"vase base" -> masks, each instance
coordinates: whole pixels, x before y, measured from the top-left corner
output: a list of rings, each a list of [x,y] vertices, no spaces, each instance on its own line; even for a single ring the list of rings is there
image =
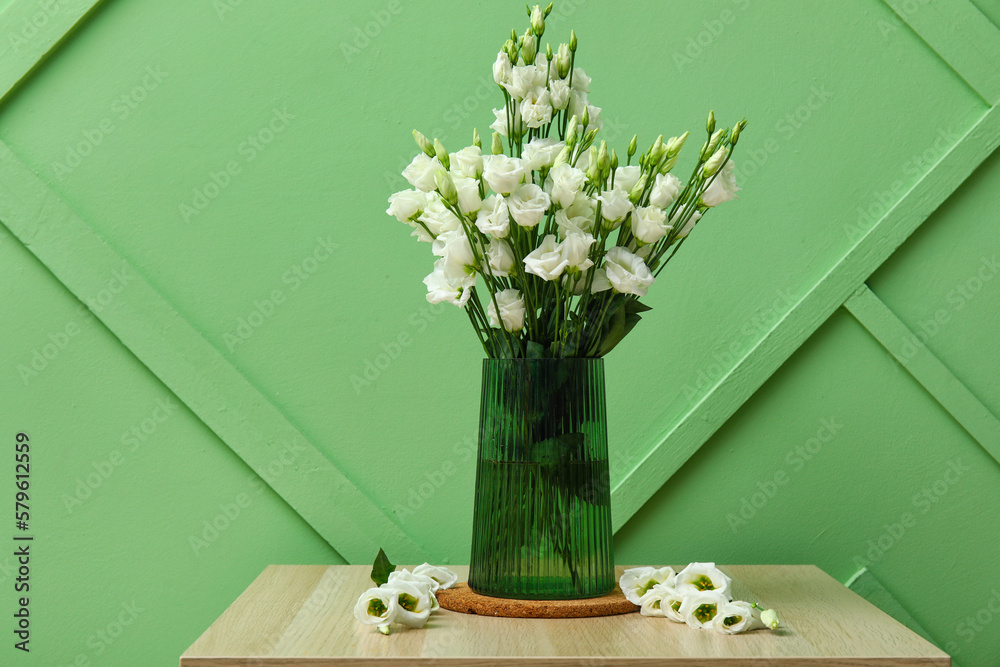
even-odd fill
[[[617,585],[610,593],[597,597],[578,599],[546,600],[529,600],[493,597],[476,593],[464,581],[449,589],[437,591],[438,602],[442,608],[462,613],[487,616],[525,618],[579,618],[617,615],[638,611],[639,607],[628,601]]]

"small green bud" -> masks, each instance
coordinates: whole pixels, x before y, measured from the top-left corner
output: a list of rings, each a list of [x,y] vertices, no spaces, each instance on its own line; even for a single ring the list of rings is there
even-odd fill
[[[743,129],[746,127],[747,121],[744,119],[737,123],[732,132],[730,142],[732,146],[735,146]]]
[[[517,52],[515,42],[516,41],[508,39],[501,50],[507,54],[512,63],[516,62]]]
[[[617,155],[614,149],[612,149],[610,155],[610,169],[613,171],[618,169],[619,164],[619,160]]]
[[[723,138],[725,133],[725,129],[721,129],[714,132],[702,153],[703,157],[707,157],[715,152]]]
[[[579,124],[579,118],[577,115],[573,115],[570,119],[568,123],[565,138],[567,145],[573,145],[576,143]]]
[[[599,162],[599,153],[597,147],[591,146],[589,149],[589,162],[587,172],[587,176],[591,181],[595,183],[599,180],[601,169]]]
[[[416,142],[422,151],[429,157],[434,157],[436,153],[433,144],[420,132],[416,130],[413,130],[413,135]]]
[[[443,145],[438,139],[435,139],[433,144],[436,156],[441,163],[446,169],[450,169],[450,162],[448,152]]]
[[[602,173],[607,172],[610,165],[610,158],[608,153],[607,142],[602,140],[599,147],[597,159],[599,167]]]
[[[547,17],[551,12],[553,8],[553,2],[550,2],[547,6],[544,11],[544,17]]]
[[[556,58],[557,71],[559,78],[565,78],[568,74],[571,66],[572,60],[569,48],[567,44],[563,43],[558,48]]]
[[[629,194],[629,200],[635,205],[637,205],[641,198],[645,190],[648,180],[648,172],[643,172],[638,181]]]
[[[551,45],[547,43],[546,46],[546,60],[551,63],[553,59],[553,53]]]
[[[535,5],[529,12],[531,26],[534,34],[540,37],[543,35],[545,28],[544,19],[544,15],[539,5]]]
[[[571,36],[569,44],[569,48],[571,52],[575,53],[577,49],[577,39],[575,31],[571,31]]]
[[[572,148],[570,145],[565,145],[561,150],[554,160],[553,167],[562,164],[568,163],[570,159]]]
[[[659,173],[664,175],[668,173],[675,166],[678,159],[678,155],[674,155],[669,157],[663,161],[659,168]]]
[[[720,147],[715,152],[703,166],[703,172],[706,177],[710,177],[714,175],[722,165],[725,160],[727,155],[727,151],[725,147]]]
[[[682,136],[671,138],[667,143],[667,153],[668,157],[675,157],[680,151],[689,135],[689,132],[685,132]]]
[[[714,132],[716,123],[715,117],[714,110],[710,111],[706,125],[707,132],[710,134]]]
[[[591,144],[599,131],[595,128],[586,133],[584,137],[584,141],[585,145]]]
[[[492,137],[492,141],[491,150],[492,154],[496,155],[503,154],[504,150],[503,147],[503,143],[500,136],[498,132],[493,132]]]
[[[637,149],[637,134],[634,135],[628,146],[627,152],[628,158],[631,158],[635,153]]]
[[[452,205],[457,205],[458,200],[456,187],[450,174],[440,170],[435,173],[435,181],[438,191],[443,199]]]
[[[580,121],[583,128],[587,128],[590,124],[589,103],[584,109],[582,116]]]
[[[666,150],[663,141],[663,137],[661,133],[654,142],[649,151],[649,162],[654,165],[659,163],[659,162]]]
[[[537,44],[531,28],[529,28],[519,42],[521,51],[521,55],[524,61],[525,65],[533,65],[537,54]]]
[[[473,145],[481,149],[482,147],[481,139],[477,128],[474,128],[473,133]]]

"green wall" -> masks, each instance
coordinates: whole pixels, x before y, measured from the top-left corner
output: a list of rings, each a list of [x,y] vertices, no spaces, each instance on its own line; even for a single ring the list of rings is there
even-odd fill
[[[452,150],[469,143],[473,126],[485,135],[498,99],[489,68],[510,26],[524,26],[523,2],[292,2],[0,1],[0,92],[0,435],[13,458],[15,433],[26,431],[32,442],[32,652],[0,646],[3,664],[170,665],[267,564],[366,562],[381,544],[398,561],[467,562],[481,353],[461,312],[423,300],[431,256],[383,211],[414,151],[411,128],[439,138]],[[625,2],[562,0],[549,18],[547,36],[556,42],[574,28],[611,145],[699,129],[710,107],[724,123],[750,118],[738,152],[740,199],[714,212],[648,294],[653,310],[606,362],[618,562],[815,563],[846,584],[867,567],[854,586],[914,626],[967,666],[999,664],[1000,621],[988,606],[1000,589],[996,539],[1000,526],[1000,440],[998,222],[1000,111],[1000,14],[985,0]],[[14,613],[12,556],[0,556],[0,615]]]

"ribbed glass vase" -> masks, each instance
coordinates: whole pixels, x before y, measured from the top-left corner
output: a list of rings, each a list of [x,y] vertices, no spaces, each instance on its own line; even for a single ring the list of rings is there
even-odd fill
[[[525,599],[566,599],[596,597],[613,590],[614,582],[603,359],[484,359],[469,586],[476,592],[489,596]]]

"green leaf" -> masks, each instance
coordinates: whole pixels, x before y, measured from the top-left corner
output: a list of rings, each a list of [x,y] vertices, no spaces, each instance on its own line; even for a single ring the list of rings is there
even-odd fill
[[[630,298],[625,301],[626,314],[640,313],[652,310],[652,307],[649,306],[638,301],[638,299]]]
[[[547,356],[545,347],[537,342],[531,341],[527,341],[526,348],[526,358],[544,358]]]
[[[608,318],[606,332],[598,347],[597,356],[604,356],[616,347],[621,341],[635,326],[642,319],[638,313],[648,311],[652,308],[635,299],[629,298],[624,301],[623,305],[616,309]]]
[[[389,574],[395,570],[396,566],[390,562],[382,548],[381,547],[375,559],[371,573],[371,578],[377,587],[387,583]]]

